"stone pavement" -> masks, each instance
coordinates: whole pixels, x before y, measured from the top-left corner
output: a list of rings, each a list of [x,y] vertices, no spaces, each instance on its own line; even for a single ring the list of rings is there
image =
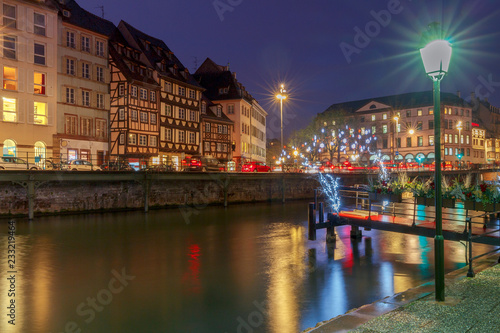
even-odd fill
[[[500,332],[500,264],[498,264],[498,254],[482,260],[477,260],[473,267],[476,274],[475,278],[466,278],[467,266],[459,270],[450,273],[445,276],[445,302],[435,302],[434,282],[427,283],[417,287],[359,308],[325,322],[320,323],[315,327],[302,332],[315,333],[346,332],[410,332],[414,333],[421,332]]]

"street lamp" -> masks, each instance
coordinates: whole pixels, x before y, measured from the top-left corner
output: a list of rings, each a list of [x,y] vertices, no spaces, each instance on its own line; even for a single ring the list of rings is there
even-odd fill
[[[462,125],[462,121],[459,121],[456,126],[459,132],[459,139],[458,137],[459,143],[459,148],[457,156],[459,164],[459,169],[461,169],[461,160],[463,156],[461,149],[461,135]]]
[[[441,133],[440,118],[441,114],[440,101],[440,82],[448,71],[452,50],[450,43],[442,39],[438,39],[430,42],[424,47],[420,51],[426,73],[433,81],[434,89],[433,93],[434,101],[434,117],[435,149],[435,217],[436,221],[435,250],[435,283],[436,301],[445,301],[444,288],[444,239],[442,233],[442,211],[441,182]]]
[[[281,139],[280,144],[281,142],[280,154],[282,154],[283,148],[283,100],[284,100],[288,97],[285,95],[286,91],[284,88],[284,84],[281,84],[280,93],[276,95],[276,99],[277,97],[280,101],[280,106],[281,126]]]
[[[395,128],[395,143],[394,148],[395,146],[395,152],[394,161],[396,164],[396,156],[399,154],[397,149],[398,147],[398,139],[397,141],[398,127],[399,127],[398,124],[399,118],[398,116],[394,116],[393,119],[394,119],[396,123]]]

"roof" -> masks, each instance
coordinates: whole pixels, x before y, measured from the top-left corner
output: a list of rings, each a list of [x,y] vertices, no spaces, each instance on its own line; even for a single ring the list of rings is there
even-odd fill
[[[174,54],[163,41],[152,36],[148,35],[122,20],[117,27],[124,33],[127,32],[134,41],[134,47],[142,52],[148,60],[150,66],[156,70],[160,75],[180,81],[196,87],[202,88],[191,75],[187,69]],[[165,71],[159,66],[160,62],[165,64]],[[146,48],[144,41],[148,42],[149,46]],[[171,69],[175,67],[177,70],[173,71]]]
[[[80,7],[76,1],[72,0],[68,0],[63,3],[59,1],[53,1],[59,7],[60,11],[59,15],[61,16],[63,21],[70,24],[110,37],[114,30],[116,26],[111,22],[99,17],[87,11]],[[63,10],[66,10],[70,12],[69,18],[63,14]]]
[[[386,105],[393,109],[398,110],[418,107],[431,106],[433,105],[433,91],[425,91],[423,92],[418,92],[401,94],[382,97],[378,97],[355,101],[340,103],[331,105],[328,109],[323,112],[324,113],[337,110],[343,110],[350,113],[353,113],[370,103],[374,102]],[[470,107],[472,106],[463,99],[452,93],[441,92],[441,103],[449,106]]]
[[[229,70],[228,66],[224,66],[218,65],[209,58],[207,58],[201,66],[197,70],[194,75],[194,77],[206,90],[207,97],[212,100],[220,100],[245,99],[251,102],[253,98],[246,90],[244,86],[236,79],[234,74]],[[221,88],[228,88],[227,93],[220,93]]]
[[[217,117],[217,115],[211,109],[219,105],[214,103],[211,100],[206,97],[204,93],[202,95],[202,102],[205,102],[207,105],[206,112],[204,115],[202,112],[201,117],[203,119],[220,121],[232,124],[234,124],[234,123],[222,110],[221,114],[221,117]]]

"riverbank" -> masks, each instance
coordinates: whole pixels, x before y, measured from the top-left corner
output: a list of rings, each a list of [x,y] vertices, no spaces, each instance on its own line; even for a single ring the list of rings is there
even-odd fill
[[[388,332],[500,332],[500,319],[497,314],[500,309],[500,265],[498,265],[498,254],[485,259],[479,260],[474,264],[475,278],[466,278],[467,267],[450,273],[445,276],[445,302],[435,302],[434,283],[430,282],[417,287],[359,308],[325,322],[320,323],[314,328],[306,329],[303,333],[355,332],[361,333]]]

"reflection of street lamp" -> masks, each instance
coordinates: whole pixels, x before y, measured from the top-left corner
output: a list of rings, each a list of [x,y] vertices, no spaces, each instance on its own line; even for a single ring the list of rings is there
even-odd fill
[[[459,121],[456,126],[459,132],[459,148],[457,156],[459,163],[459,167],[461,170],[461,160],[463,156],[461,149],[461,135],[462,125],[462,121]]]
[[[276,99],[277,97],[280,101],[280,106],[281,126],[281,139],[280,144],[281,142],[280,152],[280,156],[281,156],[283,149],[283,100],[284,100],[288,97],[285,95],[286,91],[284,88],[284,84],[281,84],[280,93],[276,95]]]
[[[398,145],[397,137],[398,129],[398,125],[399,117],[395,115],[393,119],[396,121],[395,130],[395,143],[394,148],[395,146],[395,151],[394,162],[396,162],[396,157],[398,154],[398,149],[397,151]]]
[[[434,111],[435,157],[435,214],[436,222],[435,249],[435,285],[436,301],[445,301],[444,274],[444,239],[442,233],[442,211],[441,182],[441,133],[440,118],[441,114],[440,101],[440,82],[447,73],[451,57],[452,49],[450,44],[447,40],[438,39],[430,42],[420,50],[426,73],[433,80],[434,88]]]

